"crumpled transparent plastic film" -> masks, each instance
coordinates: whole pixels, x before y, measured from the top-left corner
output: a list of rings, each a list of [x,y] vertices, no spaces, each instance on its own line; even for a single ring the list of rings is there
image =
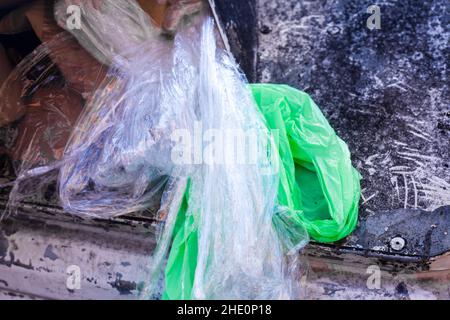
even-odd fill
[[[282,246],[272,220],[276,209],[275,205],[278,185],[277,165],[278,159],[274,142],[258,110],[251,94],[239,73],[234,62],[225,52],[216,48],[212,20],[208,19],[203,25],[199,42],[200,56],[198,84],[198,114],[206,132],[211,129],[229,130],[258,133],[257,141],[268,147],[258,155],[256,163],[252,165],[244,164],[205,164],[190,171],[190,182],[186,216],[191,217],[196,223],[198,230],[198,253],[192,292],[179,298],[214,299],[263,299],[290,298],[296,282],[289,278],[297,273],[290,273],[284,255],[286,248]],[[301,235],[297,245],[305,245],[308,235],[304,229],[298,228]],[[224,153],[232,152],[225,148]],[[180,45],[175,51],[182,49]]]
[[[152,276],[146,284],[143,297],[152,298],[161,296],[161,279],[171,247],[176,222],[184,198],[187,202],[186,217],[192,220],[198,235],[195,270],[191,290],[181,297],[188,299],[270,299],[298,297],[299,267],[297,252],[309,239],[306,230],[299,224],[285,232],[291,222],[281,217],[290,209],[277,204],[279,158],[275,140],[256,104],[251,91],[232,57],[217,45],[213,20],[204,13],[195,15],[178,31],[173,39],[161,36],[136,1],[122,0],[104,1],[98,10],[88,1],[75,3],[81,6],[83,20],[82,29],[73,32],[80,45],[94,57],[102,68],[107,68],[101,82],[88,89],[66,77],[62,61],[52,58],[59,43],[63,49],[66,41],[73,41],[73,37],[64,33],[39,49],[16,70],[16,77],[24,76],[36,68],[41,72],[28,87],[46,88],[54,76],[45,66],[55,65],[66,79],[59,84],[72,106],[83,110],[73,126],[71,119],[64,132],[71,131],[64,149],[58,144],[59,154],[42,160],[28,161],[24,157],[11,193],[9,210],[14,212],[22,201],[45,188],[56,178],[59,202],[66,212],[80,216],[107,218],[145,210],[158,194],[163,193],[159,215],[163,219],[158,236],[158,245],[151,261]],[[253,132],[261,152],[256,152],[253,163],[231,163],[174,161],[174,149],[178,146],[172,135],[180,130],[194,137],[200,127],[202,137],[212,130]],[[31,139],[26,153],[30,158],[42,153],[43,144]],[[56,4],[56,18],[62,27],[65,14],[64,7],[76,2],[60,1]],[[66,102],[53,98],[51,106],[57,110],[64,108]],[[47,130],[58,125],[59,121],[53,120],[45,124]],[[232,152],[232,146],[225,145],[224,153]],[[71,96],[72,90],[77,98]]]

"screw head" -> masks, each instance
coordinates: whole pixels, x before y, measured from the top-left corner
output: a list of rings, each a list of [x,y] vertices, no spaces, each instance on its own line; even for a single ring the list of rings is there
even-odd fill
[[[404,247],[406,243],[405,239],[404,239],[401,237],[393,237],[390,242],[390,246],[393,250],[397,251],[401,251]]]

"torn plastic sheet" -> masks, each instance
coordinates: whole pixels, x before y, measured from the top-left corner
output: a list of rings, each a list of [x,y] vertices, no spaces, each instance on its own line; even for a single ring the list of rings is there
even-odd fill
[[[146,298],[159,298],[161,294],[161,275],[165,275],[163,290],[165,299],[270,299],[298,297],[301,265],[297,251],[308,242],[309,234],[318,241],[335,241],[347,235],[355,227],[359,194],[359,175],[351,166],[347,147],[335,134],[315,104],[303,93],[286,87],[272,86],[254,86],[250,90],[231,56],[216,45],[212,20],[199,14],[177,33],[173,41],[159,36],[150,19],[134,1],[104,1],[97,11],[88,1],[81,4],[86,23],[77,38],[84,48],[110,69],[101,83],[86,89],[64,72],[64,59],[58,60],[49,44],[74,40],[63,33],[41,47],[16,70],[16,79],[36,69],[38,74],[33,78],[31,88],[43,89],[55,80],[54,74],[38,66],[55,64],[65,79],[61,84],[64,91],[81,93],[81,114],[75,124],[66,127],[71,136],[60,154],[42,158],[42,144],[33,138],[21,157],[22,163],[10,197],[10,208],[12,212],[28,197],[44,189],[57,178],[59,202],[68,213],[83,216],[108,218],[147,209],[158,193],[163,192],[159,216],[164,218],[158,237],[158,246],[152,258],[152,278],[148,280],[142,296]],[[237,130],[256,132],[263,149],[252,164],[179,164],[173,161],[173,150],[177,143],[170,138],[174,131],[181,129],[194,135],[195,123],[202,123],[202,134],[209,130]],[[46,130],[60,122],[53,120],[43,124]],[[272,134],[271,129],[282,131],[278,142]],[[117,36],[111,37],[110,30],[104,26],[113,27]],[[57,109],[65,104],[54,100]],[[43,62],[39,55],[50,59]]]

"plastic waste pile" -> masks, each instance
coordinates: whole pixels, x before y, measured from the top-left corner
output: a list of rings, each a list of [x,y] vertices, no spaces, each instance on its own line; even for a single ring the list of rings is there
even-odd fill
[[[12,214],[25,201],[56,181],[59,204],[70,214],[100,218],[110,218],[144,210],[160,197],[158,244],[149,262],[152,275],[141,294],[143,298],[186,299],[294,299],[299,297],[302,264],[298,252],[311,238],[321,242],[332,242],[347,236],[356,226],[359,195],[359,173],[352,167],[347,146],[335,133],[317,106],[307,94],[287,86],[268,84],[248,84],[231,55],[218,45],[213,21],[205,12],[192,17],[171,39],[161,37],[149,18],[135,0],[103,1],[101,8],[93,8],[89,1],[81,3],[83,27],[69,35],[61,35],[44,44],[21,63],[1,90],[8,90],[14,81],[27,81],[28,95],[58,80],[51,71],[59,66],[51,54],[76,39],[88,53],[104,66],[105,76],[93,89],[84,91],[82,111],[74,124],[69,126],[70,135],[60,157],[47,157],[42,143],[33,139],[29,141],[10,195],[9,210]],[[61,19],[68,1],[56,4],[56,18]],[[74,84],[67,81],[61,86],[68,91],[74,90]]]

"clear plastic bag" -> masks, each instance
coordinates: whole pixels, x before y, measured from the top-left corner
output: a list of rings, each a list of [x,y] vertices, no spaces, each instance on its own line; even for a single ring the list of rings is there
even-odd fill
[[[284,253],[306,244],[308,237],[306,231],[300,226],[292,231],[298,231],[295,244],[279,241],[279,235],[272,221],[277,209],[276,198],[278,189],[277,152],[271,136],[243,79],[238,72],[234,61],[223,50],[217,50],[213,33],[213,23],[207,19],[200,32],[200,57],[198,87],[198,99],[199,114],[205,131],[212,128],[223,130],[238,130],[256,132],[264,151],[258,154],[255,164],[203,165],[191,172],[189,190],[186,201],[187,207],[183,214],[187,217],[181,229],[195,229],[197,237],[197,251],[194,277],[192,283],[184,283],[193,279],[182,278],[179,287],[184,288],[192,287],[192,291],[180,289],[182,295],[175,297],[181,299],[271,299],[296,297],[298,289],[295,277],[299,276],[295,252],[294,258],[288,264]],[[233,151],[225,148],[225,154]],[[185,255],[196,254],[188,251]],[[173,245],[177,245],[177,239]]]

